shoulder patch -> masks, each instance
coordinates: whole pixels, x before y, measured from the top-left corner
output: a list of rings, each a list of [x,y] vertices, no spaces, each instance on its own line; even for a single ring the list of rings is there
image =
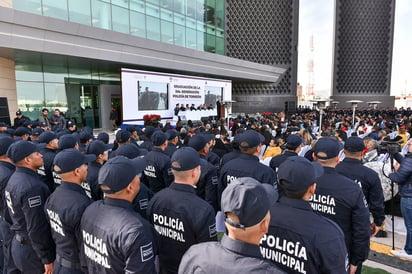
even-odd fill
[[[36,196],[28,198],[29,207],[32,208],[40,206],[42,204],[41,201],[41,197],[39,196]]]
[[[149,243],[145,245],[141,246],[140,245],[141,258],[142,262],[148,261],[148,260],[152,259],[154,255],[153,250],[152,242]]]
[[[216,223],[212,224],[214,225],[209,226],[209,237],[212,238],[216,237],[217,233],[216,227]]]
[[[140,209],[142,209],[142,210],[147,208],[148,206],[148,202],[149,202],[147,198],[139,200]]]

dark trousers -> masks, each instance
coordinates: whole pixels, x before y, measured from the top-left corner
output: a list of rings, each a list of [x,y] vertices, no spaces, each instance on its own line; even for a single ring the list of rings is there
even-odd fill
[[[2,272],[0,273],[7,274],[17,274],[21,273],[17,268],[15,265],[11,255],[11,244],[13,237],[14,233],[10,230],[10,225],[5,221],[0,219],[0,229],[1,255],[2,257],[0,263],[2,263]]]
[[[35,252],[31,244],[23,244],[16,240],[15,236],[12,241],[11,248],[11,254],[14,260],[16,267],[21,271],[28,274],[33,274],[44,273],[45,269],[40,259]]]
[[[54,263],[54,269],[53,273],[56,274],[83,274],[85,273],[80,270],[72,269],[73,268],[68,268],[63,266],[56,260]]]

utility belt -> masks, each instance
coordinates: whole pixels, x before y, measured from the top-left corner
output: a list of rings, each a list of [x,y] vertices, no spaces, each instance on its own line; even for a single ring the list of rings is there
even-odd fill
[[[62,266],[66,268],[72,269],[81,270],[81,266],[80,263],[75,263],[70,261],[63,258],[57,254],[56,255],[56,261]]]
[[[16,233],[15,238],[16,240],[23,245],[30,245],[31,243],[31,241],[28,236],[24,236],[17,234]]]

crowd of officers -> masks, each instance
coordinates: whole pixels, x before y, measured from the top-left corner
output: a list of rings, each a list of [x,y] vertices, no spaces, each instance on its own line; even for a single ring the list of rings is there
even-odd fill
[[[209,128],[200,126],[181,140],[183,130],[147,126],[142,130],[134,126],[117,132],[114,144],[109,144],[109,134],[102,132],[96,138],[89,128],[78,130],[74,122],[68,121],[69,129],[51,131],[40,123],[31,127],[21,126],[13,130],[0,123],[0,178],[1,200],[0,204],[3,265],[3,273],[256,273],[360,273],[363,261],[368,258],[370,237],[378,232],[384,221],[384,197],[378,174],[360,164],[365,147],[363,139],[353,136],[342,142],[335,137],[324,136],[313,145],[310,159],[298,155],[305,141],[299,134],[288,133],[283,154],[273,157],[267,166],[260,161],[265,137],[252,127],[237,131],[230,145],[223,136],[215,136]],[[226,228],[222,240],[218,242],[216,220],[222,219]],[[217,150],[219,142],[227,151]],[[343,152],[346,158],[341,162]]]

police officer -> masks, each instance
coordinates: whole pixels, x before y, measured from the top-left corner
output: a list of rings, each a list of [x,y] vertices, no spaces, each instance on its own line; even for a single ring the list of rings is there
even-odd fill
[[[50,232],[50,227],[45,223],[47,222],[43,207],[44,202],[50,194],[48,187],[41,181],[36,172],[43,164],[42,156],[38,151],[36,145],[26,141],[18,141],[10,146],[7,152],[7,156],[16,164],[16,170],[10,178],[5,191],[5,195],[9,213],[11,217],[12,223],[11,229],[15,234],[11,247],[11,253],[16,266],[21,271],[25,273],[53,273],[53,263],[55,259],[55,247]]]
[[[144,171],[143,176],[143,182],[155,193],[159,191],[164,188],[169,186],[173,180],[173,175],[171,172],[171,165],[169,156],[164,152],[167,146],[167,140],[169,136],[165,133],[161,131],[157,131],[151,136],[152,140],[153,146],[152,150],[147,153],[144,158],[147,162],[147,165]]]
[[[153,134],[154,134],[156,130],[155,129],[153,126],[148,126],[144,128],[144,134],[142,137],[143,141],[144,142],[140,144],[140,148],[146,149],[147,151],[151,151],[153,147],[152,139],[151,139]]]
[[[39,145],[40,152],[43,156],[44,165],[38,169],[38,174],[42,175],[42,179],[50,189],[50,192],[54,192],[55,186],[53,175],[53,161],[56,155],[58,147],[58,141],[57,136],[54,132],[50,131],[46,131],[41,133],[38,140],[40,144],[44,144],[44,147]]]
[[[48,198],[45,204],[45,209],[46,217],[51,227],[52,236],[56,246],[56,259],[53,273],[82,274],[80,261],[81,255],[80,242],[81,238],[80,227],[80,223],[82,215],[86,207],[90,205],[92,201],[86,194],[80,183],[85,181],[88,169],[87,164],[96,159],[96,155],[84,155],[79,151],[75,149],[67,149],[58,153],[54,160],[54,170],[62,178],[61,185]]]
[[[179,133],[174,129],[171,129],[167,130],[168,135],[169,133],[168,145],[165,150],[165,153],[170,157],[172,157],[173,153],[177,150],[180,145]]]
[[[196,194],[201,198],[208,202],[215,210],[216,213],[219,208],[217,189],[218,181],[217,168],[210,163],[204,158],[208,155],[210,147],[209,142],[214,136],[210,134],[197,134],[189,139],[188,146],[193,148],[199,153],[200,157],[201,174],[198,182],[196,185]]]
[[[93,140],[93,136],[92,133],[87,130],[83,129],[80,133],[79,136],[80,138],[79,149],[81,152],[85,152],[86,150],[86,146]]]
[[[239,157],[227,162],[222,168],[220,173],[218,191],[220,195],[223,191],[234,179],[244,177],[251,177],[262,183],[266,183],[272,185],[276,185],[276,174],[272,169],[259,162],[258,154],[260,156],[261,148],[261,144],[264,140],[264,136],[253,130],[248,130],[237,136],[241,153]]]
[[[288,136],[286,146],[286,150],[281,154],[274,157],[270,160],[270,162],[269,166],[276,172],[280,165],[280,164],[284,162],[288,157],[297,156],[301,149],[303,140],[299,135],[295,134],[292,134]]]
[[[151,225],[137,213],[133,211],[131,203],[140,190],[140,176],[146,164],[143,159],[134,159],[132,160],[122,156],[118,156],[109,160],[101,169],[99,173],[99,183],[105,195],[104,199],[93,203],[86,209],[83,215],[80,226],[82,237],[82,242],[84,250],[88,273],[156,273],[154,262],[154,257],[157,251],[154,239],[154,233]]]
[[[145,184],[140,184],[140,190],[138,194],[132,202],[133,209],[140,214],[143,218],[147,219],[146,211],[148,206],[149,201],[150,201],[154,194]],[[116,150],[116,156],[122,156],[126,157],[130,159],[134,159],[138,157],[144,157],[140,154],[142,150],[133,144],[129,143],[125,144]]]
[[[103,165],[108,159],[108,150],[112,147],[109,145],[107,145],[102,142],[103,141],[95,140],[90,142],[86,148],[86,154],[93,154],[96,156],[95,160],[90,162],[88,166],[88,170],[86,180],[85,180],[89,187],[91,192],[91,196],[94,201],[99,200],[103,198],[103,194],[98,183],[98,174],[100,169]]]
[[[160,273],[177,273],[180,261],[184,253],[191,245],[202,242],[211,241],[216,241],[216,235],[215,212],[211,205],[197,196],[195,188],[201,174],[200,167],[200,158],[198,153],[191,147],[184,147],[177,150],[172,157],[172,167],[175,180],[170,186],[156,193],[150,202],[147,210],[150,222],[153,224],[159,237],[159,255]]]
[[[15,167],[11,159],[7,157],[6,152],[13,142],[12,138],[8,136],[0,136],[0,188],[1,192],[0,201],[0,240],[2,244],[0,251],[2,254],[2,260],[0,263],[3,267],[3,273],[20,273],[15,266],[12,258],[10,255],[10,247],[13,236],[13,234],[10,228],[11,220],[7,209],[5,197],[5,189],[7,185],[8,181],[10,177],[15,171]]]
[[[58,141],[58,146],[59,150],[62,150],[70,148],[79,149],[79,146],[77,142],[76,136],[73,134],[66,134],[62,136],[61,136]]]
[[[314,212],[309,202],[310,197],[315,193],[317,179],[323,174],[323,167],[317,162],[309,162],[305,157],[293,156],[286,159],[280,166],[278,172],[279,185],[285,195],[280,198],[279,202],[271,207],[271,217],[269,231],[261,240],[261,251],[264,257],[272,261],[288,273],[347,273],[348,268],[347,261],[347,254],[343,232],[336,223]],[[283,248],[286,244],[290,249]]]
[[[336,139],[329,137],[325,137],[318,140],[314,148],[314,160],[319,162],[324,168],[324,174],[318,179],[315,193],[311,198],[311,204],[313,209],[322,215],[334,221],[339,225],[343,232],[348,253],[350,266],[350,273],[361,273],[362,262],[368,258],[370,238],[370,233],[369,212],[366,200],[360,187],[353,181],[337,172],[335,168],[339,161],[340,144]]]
[[[17,127],[23,127],[26,122],[30,122],[30,118],[29,118],[22,114],[23,113],[19,110],[17,111],[16,112],[16,117],[14,119],[14,124],[13,124],[15,129],[19,128]]]
[[[380,179],[378,174],[372,169],[367,167],[362,164],[362,153],[365,147],[362,139],[355,136],[349,138],[345,141],[344,148],[345,159],[336,166],[336,170],[343,175],[351,179],[360,185],[363,192],[374,220],[371,226],[371,237],[375,236],[381,228],[382,225],[385,219],[384,204],[384,197]]]
[[[224,235],[220,243],[203,243],[192,246],[184,255],[179,268],[179,273],[183,274],[200,273],[235,273],[239,274],[244,273],[285,273],[270,262],[263,259],[258,245],[260,240],[268,231],[270,219],[270,207],[275,201],[276,192],[273,187],[266,188],[262,186],[263,185],[252,178],[245,177],[234,180],[223,192],[221,206],[222,210],[225,214],[225,223],[228,233]]]

